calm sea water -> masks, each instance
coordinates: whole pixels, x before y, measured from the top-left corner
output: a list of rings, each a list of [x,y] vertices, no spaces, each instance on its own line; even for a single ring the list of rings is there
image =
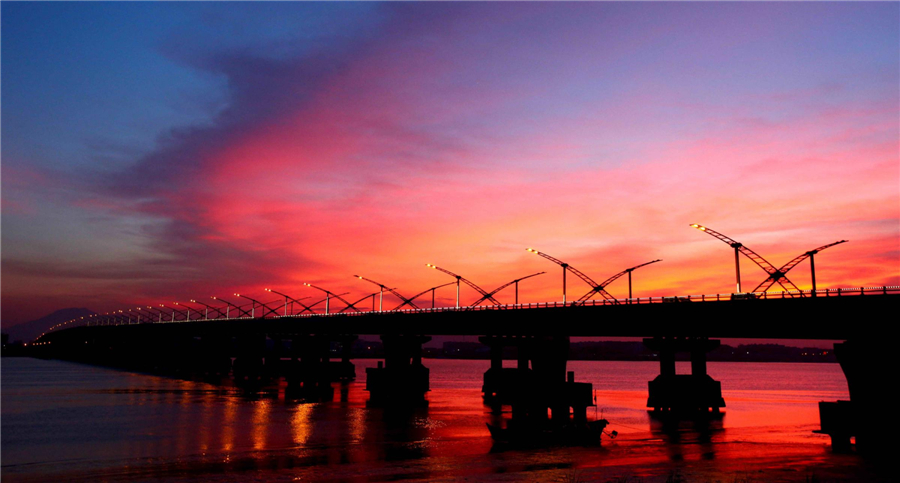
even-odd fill
[[[645,408],[647,382],[658,374],[657,363],[570,361],[577,380],[594,383],[600,412],[621,435],[599,447],[496,451],[484,423],[509,415],[495,415],[481,403],[480,386],[488,361],[425,360],[432,373],[428,407],[411,410],[366,407],[365,370],[376,361],[356,360],[358,381],[336,386],[334,402],[292,403],[277,392],[258,394],[209,384],[118,371],[72,363],[8,357],[2,363],[2,481],[462,481],[607,481],[628,476],[648,482],[677,475],[689,481],[734,481],[764,470],[762,480],[804,481],[817,474],[827,475],[847,469],[858,478],[879,479],[853,455],[832,455],[828,437],[812,433],[818,426],[817,401],[848,399],[846,381],[836,364],[787,364],[709,363],[709,373],[722,383],[727,409],[721,423],[664,425],[651,420]],[[690,371],[686,362],[678,372]]]

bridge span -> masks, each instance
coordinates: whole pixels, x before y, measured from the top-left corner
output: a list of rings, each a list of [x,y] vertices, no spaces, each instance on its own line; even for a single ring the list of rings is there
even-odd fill
[[[657,335],[774,339],[825,339],[842,340],[874,334],[887,329],[884,313],[897,308],[900,301],[900,287],[880,287],[871,289],[845,289],[816,297],[792,297],[786,292],[770,293],[764,298],[747,298],[729,295],[664,297],[625,300],[614,303],[604,300],[564,304],[558,302],[409,310],[307,314],[262,317],[174,319],[161,318],[153,323],[132,323],[123,317],[99,322],[92,330],[110,330],[115,326],[114,334],[123,337],[151,332],[194,335],[254,333],[275,334],[349,334],[366,335],[407,334],[459,336],[468,335],[516,335],[529,336],[566,335],[576,337],[641,337]],[[50,331],[37,339],[38,344],[67,339],[80,332]]]
[[[852,401],[821,404],[822,430],[832,435],[835,447],[844,446],[854,435],[858,445],[876,448],[886,439],[879,411],[892,399],[888,390],[894,382],[882,380],[882,374],[896,366],[890,333],[900,298],[900,289],[840,291],[833,295],[810,297],[782,296],[680,297],[581,304],[529,304],[399,311],[277,316],[264,318],[196,319],[158,323],[126,323],[121,317],[107,322],[119,324],[82,326],[48,332],[31,345],[37,355],[181,376],[230,377],[239,382],[257,384],[269,378],[285,376],[289,388],[301,399],[326,397],[333,392],[332,381],[355,377],[349,348],[359,335],[379,335],[384,344],[384,361],[367,372],[366,384],[373,402],[405,403],[424,400],[430,375],[422,360],[422,345],[434,335],[477,335],[491,350],[491,368],[485,373],[483,389],[486,403],[512,405],[514,418],[583,417],[586,406],[592,405],[590,384],[575,382],[573,373],[566,371],[570,337],[646,337],[645,344],[659,355],[660,374],[649,386],[648,407],[658,414],[717,413],[725,405],[719,383],[706,374],[706,353],[719,345],[717,338],[824,339],[844,340],[834,348],[847,378]],[[692,374],[675,374],[675,353],[690,353]],[[517,368],[504,368],[501,359],[512,350],[516,354]]]

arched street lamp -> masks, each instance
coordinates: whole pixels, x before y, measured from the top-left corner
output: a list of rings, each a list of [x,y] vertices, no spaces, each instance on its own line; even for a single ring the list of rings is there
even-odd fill
[[[425,266],[440,271],[456,278],[457,291],[456,304],[456,308],[459,308],[459,298],[460,280],[478,292],[488,300],[489,300],[497,305],[502,305],[495,298],[480,287],[463,277],[454,273],[429,263]]]
[[[158,323],[162,323],[162,318],[164,314],[164,312],[160,310],[148,305],[145,310],[152,311],[154,310],[158,312],[159,316]]]
[[[383,296],[384,290],[387,290],[403,301],[403,305],[407,304],[416,309],[419,309],[411,300],[404,297],[393,289],[373,280],[357,275],[353,276],[359,279],[376,285],[380,287],[379,298],[379,312],[383,311]]]
[[[187,320],[190,321],[190,313],[191,307],[187,305],[184,303],[174,302],[174,305],[181,307],[185,307],[187,315]],[[199,311],[195,309],[195,312],[198,312],[199,315]],[[208,313],[208,308],[207,311]]]
[[[432,301],[431,308],[434,309],[435,307],[435,293],[436,289],[451,285],[456,284],[456,282],[450,282],[445,284],[439,285],[425,290],[409,298],[409,302],[405,302],[401,304],[392,310],[398,310],[404,306],[409,304],[416,299],[422,295],[430,291],[432,292]],[[417,308],[413,305],[410,306]]]
[[[180,311],[173,307],[168,307],[163,304],[159,304],[159,306],[163,308],[167,308],[172,310],[171,321],[171,322],[175,322],[176,320],[176,314],[178,314],[184,316],[185,312]],[[186,319],[187,321],[187,316]]]
[[[234,304],[216,296],[212,296],[211,299],[215,300],[219,300],[227,305],[226,312],[226,319],[230,318],[230,307],[235,307],[238,311],[238,317],[241,317],[242,315],[240,307]],[[245,313],[247,311],[242,311]]]
[[[330,311],[330,299],[333,295],[333,297],[337,298],[347,305],[347,308],[352,308],[358,312],[362,312],[351,303],[341,297],[341,295],[333,293],[327,290],[309,283],[304,283],[304,285],[321,291],[326,293],[326,310],[325,314],[328,315]]]
[[[299,300],[304,300],[311,297],[308,296],[297,299],[285,294],[272,289],[266,288],[264,290],[271,293],[285,297],[284,311],[284,315],[287,316],[288,314],[288,301],[290,300],[292,305],[291,309],[291,313],[293,313],[293,304],[295,302],[303,307],[300,313],[302,314],[304,311],[308,311],[312,313],[315,313],[310,306],[304,304]],[[317,304],[313,304],[313,306]]]
[[[489,297],[494,295],[498,293],[510,285],[515,285],[515,305],[518,305],[518,286],[519,282],[526,279],[544,274],[545,272],[539,272],[533,274],[518,278],[507,283],[490,292],[472,304],[471,303],[470,307],[474,307],[485,300]]]
[[[255,318],[255,305],[258,304],[262,307],[266,309],[271,313],[275,312],[265,304],[261,302],[244,295],[235,292],[235,296],[244,298],[249,300],[253,303],[251,310],[251,318]],[[264,313],[261,317],[265,317],[268,313]]]
[[[212,309],[217,312],[217,318],[223,315],[221,311],[218,307],[212,306],[203,302],[198,301],[191,298],[190,302],[195,303],[201,305],[205,307],[205,320],[209,320],[209,310]]]
[[[429,263],[425,265],[430,268],[438,270],[448,274],[456,278],[456,308],[460,307],[459,299],[460,291],[460,282],[462,277],[446,270],[440,268],[432,264]]]

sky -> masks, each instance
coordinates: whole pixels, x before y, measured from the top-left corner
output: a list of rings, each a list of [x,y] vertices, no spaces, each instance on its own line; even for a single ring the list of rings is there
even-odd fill
[[[900,3],[879,3],[606,3],[160,3],[2,2],[2,159],[0,163],[2,230],[2,323],[5,328],[69,306],[103,311],[242,293],[267,302],[266,286],[299,297],[320,295],[304,281],[359,300],[378,288],[352,277],[362,275],[410,295],[454,280],[424,264],[441,266],[489,290],[530,273],[548,271],[519,284],[519,301],[542,302],[562,299],[560,268],[524,250],[531,246],[570,264],[598,281],[644,261],[664,260],[633,272],[635,297],[728,293],[735,291],[732,248],[688,225],[696,222],[723,232],[779,266],[810,249],[842,239],[851,240],[815,256],[818,288],[899,285],[900,271]],[[745,258],[740,262],[745,291],[765,280],[765,273]],[[788,275],[801,290],[812,287],[807,261]],[[569,275],[569,300],[591,289]],[[438,289],[437,305],[454,305],[454,288]],[[615,297],[628,296],[625,276],[606,288]],[[464,285],[461,303],[473,303],[480,295]],[[513,302],[512,287],[496,295],[503,303]]]

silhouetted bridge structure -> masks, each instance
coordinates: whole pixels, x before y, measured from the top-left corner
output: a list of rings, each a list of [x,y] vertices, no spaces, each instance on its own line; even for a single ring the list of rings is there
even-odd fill
[[[586,407],[592,405],[591,384],[575,383],[573,373],[565,373],[570,337],[650,337],[644,343],[660,356],[660,376],[650,383],[648,406],[658,414],[717,413],[724,404],[719,383],[706,374],[706,353],[720,343],[715,338],[830,339],[847,341],[835,347],[850,388],[851,402],[822,403],[822,430],[831,434],[836,447],[855,435],[858,447],[878,448],[886,439],[880,409],[892,403],[888,388],[893,387],[893,379],[881,381],[881,373],[892,377],[894,345],[890,333],[900,298],[900,286],[822,291],[814,297],[799,297],[791,293],[770,293],[756,297],[746,295],[670,297],[572,304],[550,303],[352,313],[185,320],[178,323],[132,323],[120,316],[89,326],[80,326],[46,333],[32,345],[37,355],[109,365],[136,370],[178,375],[227,376],[243,383],[257,383],[269,377],[284,375],[292,395],[302,398],[329,397],[332,381],[355,377],[349,348],[359,335],[380,335],[384,348],[384,362],[367,372],[367,385],[372,401],[420,402],[428,390],[428,369],[422,364],[422,345],[434,335],[476,335],[491,348],[491,366],[484,378],[485,400],[494,404],[512,404],[514,418],[582,418]],[[692,374],[675,374],[676,352],[690,353]],[[514,347],[518,363],[516,368],[502,367],[503,348]]]

